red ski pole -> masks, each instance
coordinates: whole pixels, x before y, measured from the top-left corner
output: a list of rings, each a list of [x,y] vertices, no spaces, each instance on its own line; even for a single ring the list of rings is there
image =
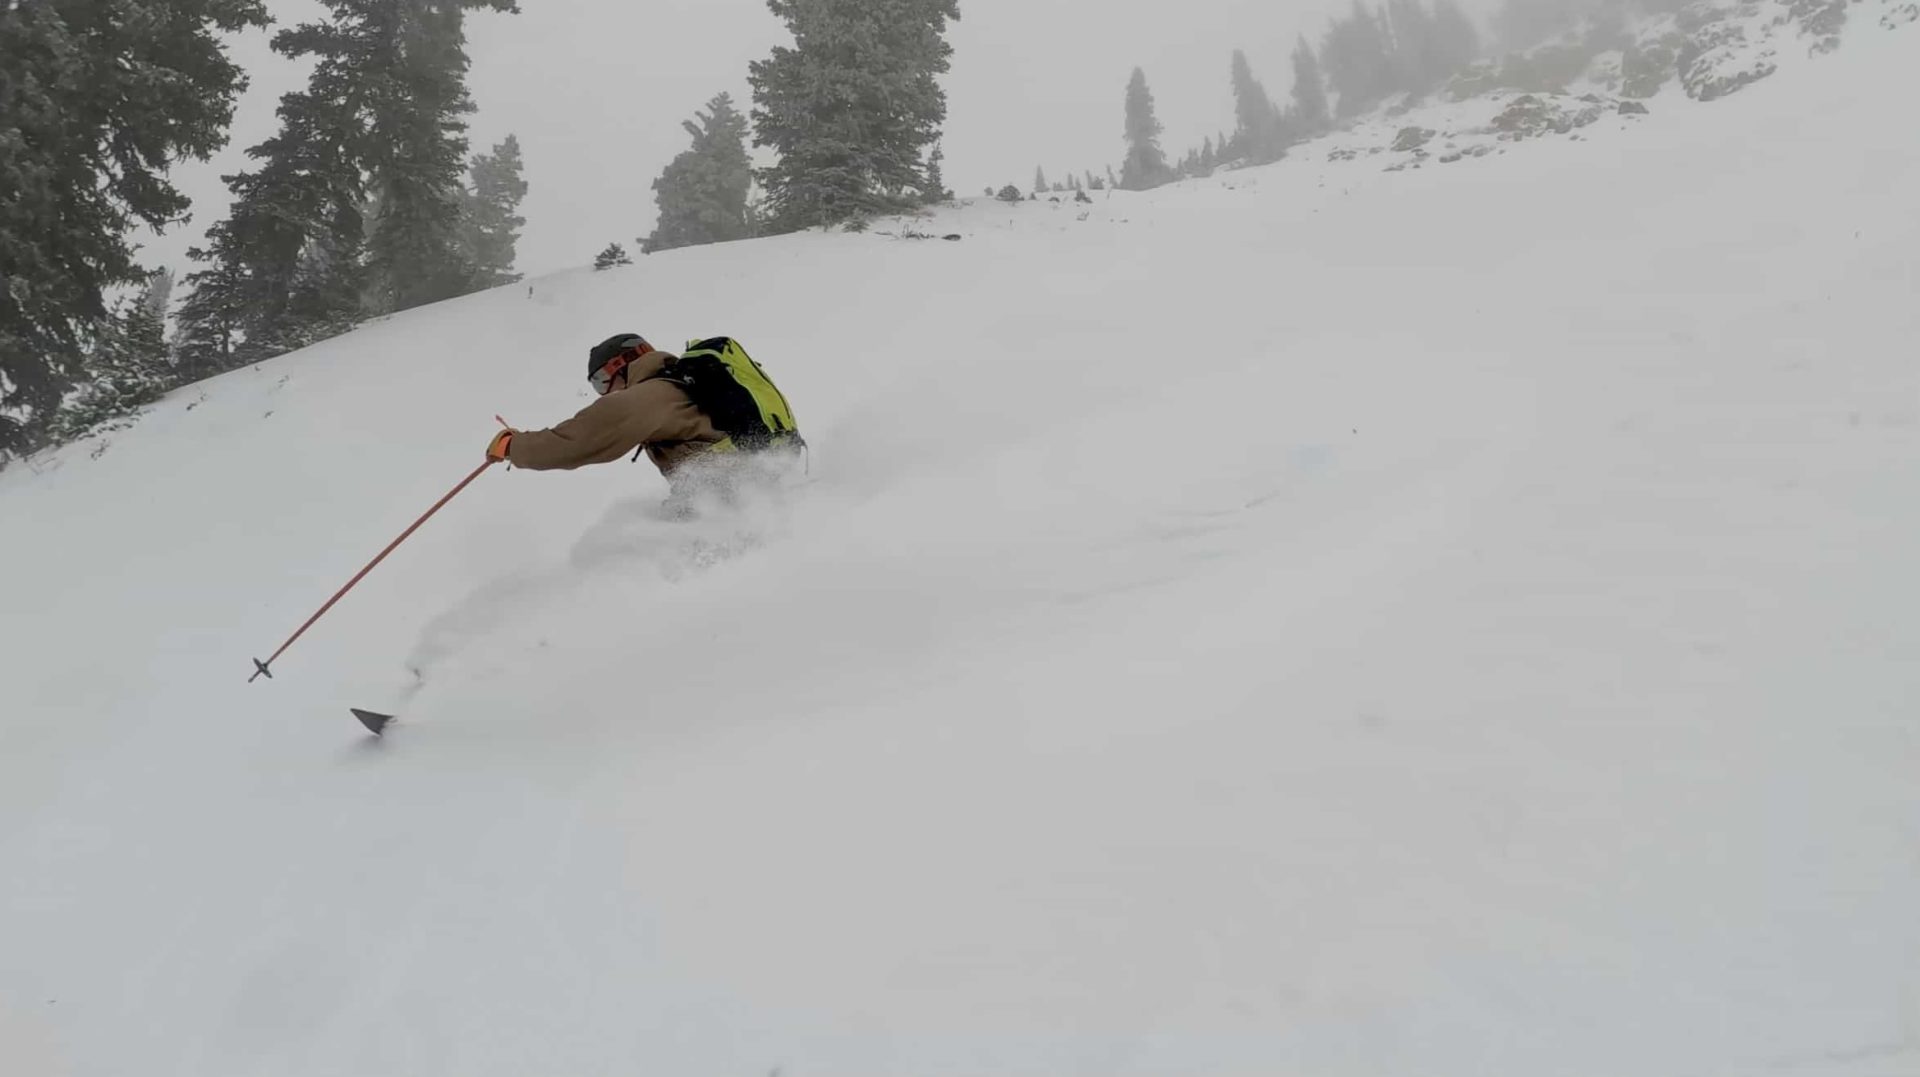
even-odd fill
[[[254,659],[256,670],[249,678],[249,683],[264,675],[272,679],[269,667],[342,598],[399,546],[442,508],[497,461],[490,459],[481,465],[438,501],[382,551],[334,595],[264,662]]]

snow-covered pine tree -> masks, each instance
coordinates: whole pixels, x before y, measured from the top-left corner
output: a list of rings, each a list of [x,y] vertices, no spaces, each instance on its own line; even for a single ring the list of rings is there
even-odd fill
[[[1317,56],[1305,37],[1300,36],[1292,56],[1294,79],[1290,115],[1302,135],[1311,136],[1329,130],[1332,122],[1323,73]]]
[[[926,185],[922,193],[922,201],[928,205],[951,201],[954,194],[946,188],[944,178],[944,154],[941,144],[936,141],[929,156],[926,171]]]
[[[464,257],[474,269],[470,285],[475,291],[498,286],[521,279],[514,269],[519,231],[527,221],[518,214],[518,207],[530,188],[523,177],[522,154],[517,138],[511,133],[489,153],[473,156],[469,169],[471,190],[464,201],[463,230]]]
[[[164,270],[154,273],[140,296],[121,300],[97,332],[83,359],[83,387],[58,410],[54,432],[61,441],[81,437],[105,424],[132,415],[177,384],[165,337],[167,316],[173,284],[173,273]]]
[[[244,73],[228,58],[222,34],[267,22],[262,0],[122,0],[113,4],[16,0],[0,4],[0,161],[0,280],[0,454],[23,452],[36,444],[80,369],[80,351],[108,322],[107,290],[142,278],[128,235],[139,226],[163,227],[184,217],[190,202],[165,176],[168,161],[205,158],[224,145]]]
[[[759,174],[773,225],[777,230],[794,230],[906,207],[930,185],[924,169],[925,151],[937,138],[946,114],[946,96],[937,79],[949,69],[952,49],[945,36],[948,21],[960,18],[956,0],[768,0],[768,6],[794,36],[794,44],[750,65],[756,145],[773,147],[780,160]]]
[[[755,229],[747,207],[753,173],[746,146],[748,121],[736,108],[730,95],[723,93],[711,99],[695,119],[681,124],[692,140],[690,148],[679,154],[653,183],[658,212],[656,228],[642,243],[643,253],[749,238]]]
[[[600,271],[619,266],[630,266],[632,262],[624,247],[616,242],[611,244],[597,255],[593,265],[594,271]]]
[[[1480,55],[1481,39],[1479,31],[1472,20],[1455,0],[1435,0],[1431,29],[1430,63],[1435,73],[1435,85],[1441,83],[1460,73]]]
[[[183,366],[192,377],[202,377],[297,348],[350,326],[361,307],[364,180],[355,154],[363,129],[351,104],[352,70],[324,58],[314,69],[308,90],[284,95],[279,110],[281,129],[275,136],[247,151],[260,168],[224,177],[234,198],[226,218],[209,229],[207,246],[188,252],[206,267],[186,277],[193,290],[180,312]]]
[[[516,10],[513,0],[327,0],[337,16],[358,21],[355,42],[363,47],[359,91],[368,102],[364,165],[380,208],[367,240],[367,264],[376,311],[393,312],[449,298],[468,292],[475,273],[462,251],[461,216],[466,152],[466,116],[475,110],[466,86],[465,14],[468,9]],[[319,49],[289,51],[296,57]]]
[[[1037,166],[1033,184],[1032,191],[1036,196],[1047,194],[1052,189],[1046,177],[1043,167]]]
[[[248,151],[260,167],[226,179],[235,197],[227,218],[209,230],[209,245],[191,253],[208,267],[187,278],[194,289],[181,314],[182,361],[195,375],[217,372],[213,367],[256,361],[346,330],[365,312],[399,309],[463,293],[474,281],[461,229],[466,194],[459,181],[466,148],[464,116],[473,109],[465,91],[464,12],[470,9],[514,10],[512,0],[325,0],[330,16],[276,34],[272,47],[282,55],[314,61],[307,89],[282,97],[279,133]]]
[[[1263,165],[1276,162],[1287,149],[1280,121],[1280,112],[1259,79],[1253,77],[1253,67],[1247,63],[1247,54],[1236,48],[1233,52],[1233,86],[1234,140],[1241,148],[1249,164]]]
[[[1338,95],[1338,116],[1354,116],[1379,103],[1396,90],[1398,81],[1390,46],[1389,32],[1382,17],[1377,15],[1360,0],[1354,0],[1349,16],[1332,22],[1323,42],[1320,57],[1329,85]]]
[[[1419,94],[1429,87],[1430,18],[1419,0],[1382,0],[1380,18],[1388,33],[1388,52],[1393,90]]]
[[[1126,115],[1125,136],[1128,148],[1121,170],[1119,185],[1126,190],[1146,190],[1163,184],[1172,179],[1173,173],[1159,144],[1162,127],[1155,114],[1154,101],[1142,68],[1136,68],[1131,75],[1126,93]]]

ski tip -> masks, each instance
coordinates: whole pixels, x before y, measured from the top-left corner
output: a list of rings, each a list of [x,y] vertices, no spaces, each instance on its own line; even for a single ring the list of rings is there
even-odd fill
[[[352,714],[375,736],[382,736],[384,730],[388,723],[392,721],[394,716],[380,714],[356,708],[350,708]]]

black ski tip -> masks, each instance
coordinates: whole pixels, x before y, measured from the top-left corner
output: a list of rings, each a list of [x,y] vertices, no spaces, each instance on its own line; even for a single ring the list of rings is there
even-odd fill
[[[394,716],[380,714],[356,708],[350,708],[352,714],[375,736],[382,736],[384,729]]]

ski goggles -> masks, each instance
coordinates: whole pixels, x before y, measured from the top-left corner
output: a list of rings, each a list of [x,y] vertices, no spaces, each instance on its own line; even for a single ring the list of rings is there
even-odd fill
[[[597,395],[603,396],[610,392],[613,380],[621,374],[630,363],[625,355],[616,357],[589,375],[590,382]]]
[[[594,358],[611,352],[607,359],[590,373],[589,380],[596,393],[603,396],[610,392],[613,380],[621,374],[632,361],[654,349],[643,337],[633,336],[623,340],[618,337],[612,338],[594,350]]]

